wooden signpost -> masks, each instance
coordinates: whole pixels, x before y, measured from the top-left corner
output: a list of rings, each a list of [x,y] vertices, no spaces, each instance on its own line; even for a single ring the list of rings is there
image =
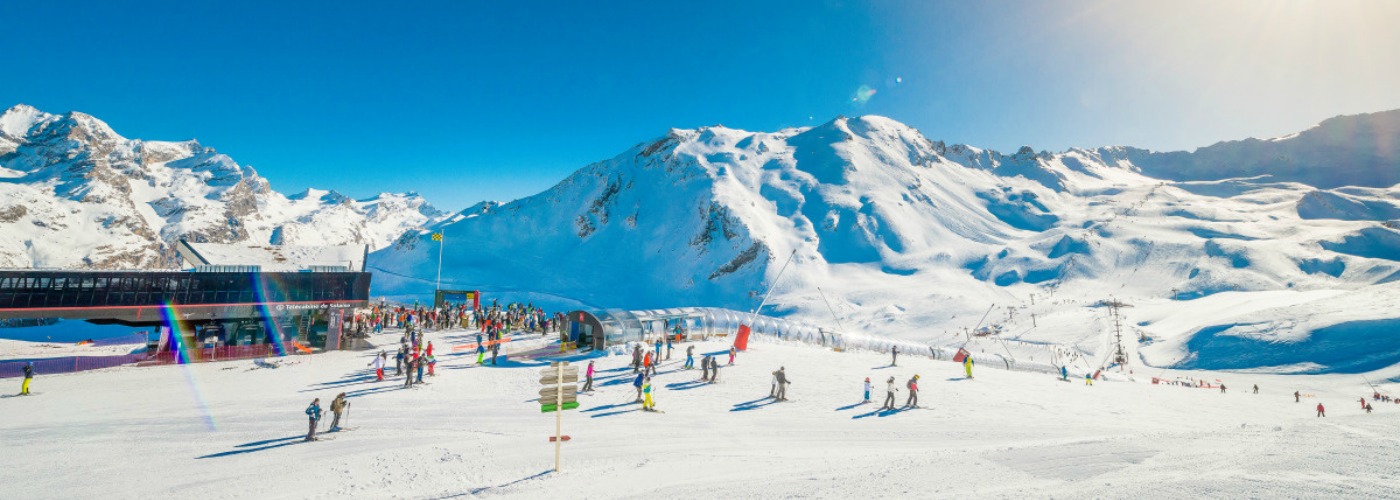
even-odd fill
[[[571,437],[562,435],[562,411],[576,409],[578,405],[577,399],[577,390],[578,372],[577,367],[569,367],[567,361],[551,362],[549,367],[542,371],[540,382],[545,387],[539,390],[541,409],[543,413],[556,412],[556,434],[549,439],[556,444],[556,457],[555,472],[560,471],[562,443]]]

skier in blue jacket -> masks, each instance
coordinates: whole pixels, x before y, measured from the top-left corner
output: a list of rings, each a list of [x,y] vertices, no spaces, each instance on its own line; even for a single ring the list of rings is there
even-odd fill
[[[315,398],[305,412],[309,419],[309,429],[304,441],[312,441],[316,439],[315,434],[317,429],[317,425],[321,417],[321,413],[322,411],[319,405],[319,398]]]
[[[634,380],[633,384],[637,391],[637,397],[635,402],[641,402],[643,399],[642,394],[642,390],[645,373],[639,373]]]

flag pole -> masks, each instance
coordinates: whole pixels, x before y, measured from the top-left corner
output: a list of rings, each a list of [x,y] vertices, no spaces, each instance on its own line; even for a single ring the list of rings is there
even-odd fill
[[[437,238],[440,244],[439,253],[439,258],[437,274],[437,279],[435,292],[441,289],[441,276],[443,253],[443,248],[445,237],[445,230],[439,230]]]

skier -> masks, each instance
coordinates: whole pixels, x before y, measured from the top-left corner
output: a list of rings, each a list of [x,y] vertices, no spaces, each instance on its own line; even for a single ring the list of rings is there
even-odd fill
[[[485,348],[485,344],[482,339],[482,335],[477,333],[477,348],[478,358],[476,362],[477,366],[483,364],[486,350]]]
[[[34,371],[32,362],[27,362],[23,367],[23,380],[20,395],[30,395],[29,387],[34,374]]]
[[[711,374],[710,383],[716,383],[720,366],[716,358],[711,357],[710,360],[711,370]]]
[[[909,390],[909,396],[906,402],[905,406],[911,408],[918,408],[918,386],[917,384],[919,377],[916,373],[907,383],[907,387]]]
[[[771,383],[770,394],[769,398],[776,398],[777,391],[778,387],[778,371],[771,372]]]
[[[637,392],[636,402],[643,402],[643,395],[642,391],[644,382],[644,378],[647,376],[643,373],[638,373],[634,380],[633,384]]]
[[[1087,373],[1086,374],[1085,379],[1086,385],[1091,386],[1093,385],[1093,379],[1091,374]]]
[[[710,381],[710,366],[711,356],[707,355],[702,359],[702,376],[701,381],[706,382]]]
[[[405,379],[404,388],[408,388],[412,385],[413,381],[413,377],[414,365],[415,361],[411,358],[406,358],[405,363],[405,371],[404,369]]]
[[[1364,406],[1365,411],[1368,413],[1368,414],[1372,412],[1372,407],[1369,403]]]
[[[897,360],[898,350],[897,346],[892,345],[891,350],[892,361],[890,366],[897,366]]]
[[[498,340],[492,344],[492,350],[491,348],[492,355],[491,362],[492,366],[497,366],[497,360],[499,353],[500,345]]]
[[[737,351],[735,347],[731,346],[729,353],[729,360],[728,365],[731,366],[734,364],[735,358]]]
[[[415,356],[416,373],[417,377],[415,383],[419,384],[423,383],[424,368],[428,361],[426,357],[419,355]]]
[[[339,430],[339,422],[344,411],[348,410],[349,403],[346,399],[346,393],[342,392],[335,397],[331,403],[330,408],[333,414],[333,420],[327,432],[335,432]]]
[[[892,375],[887,381],[887,397],[884,404],[881,409],[884,410],[894,410],[895,394],[897,392],[897,388],[895,384],[895,379]]]
[[[382,350],[381,353],[373,359],[369,366],[375,367],[376,377],[376,381],[384,381],[384,367],[386,364],[386,358],[387,354]]]
[[[668,336],[666,339],[666,355],[665,360],[669,360],[671,357],[673,347],[672,343],[672,339]]]
[[[305,412],[309,419],[309,429],[304,441],[312,441],[316,439],[315,436],[318,422],[321,417],[321,409],[319,405],[319,398],[315,398]]]
[[[653,373],[653,360],[651,351],[648,350],[645,355],[643,361],[643,373]]]
[[[430,354],[426,357],[428,368],[428,376],[435,376],[435,368],[436,360],[435,356]]]
[[[1061,370],[1062,380],[1066,382],[1067,382],[1068,376],[1067,371],[1067,367],[1065,366],[1061,366]]]
[[[1258,394],[1259,390],[1259,388],[1257,384],[1254,384],[1253,387],[1253,394]]]
[[[633,360],[632,365],[635,373],[639,372],[641,368],[642,358],[641,345],[634,346],[633,356],[632,354]]]
[[[425,354],[430,357],[432,356],[433,350],[433,345],[431,341],[430,341],[428,342],[427,343],[426,352]]]
[[[1297,391],[1296,390],[1294,395],[1295,397],[1295,403],[1301,402],[1300,401],[1300,393]]]
[[[687,347],[687,353],[686,351],[687,358],[683,368],[687,370],[693,369],[694,359],[693,360],[694,349],[694,345],[692,345]]]
[[[1362,409],[1365,409],[1366,405],[1366,401],[1364,397],[1361,397],[1360,400],[1360,404]]]
[[[1319,402],[1319,403],[1316,408],[1317,410],[1317,417],[1325,417],[1325,409],[1322,403]]]
[[[585,384],[581,390],[581,392],[587,392],[591,391],[594,379],[594,361],[590,360],[586,369],[586,379]]]
[[[653,399],[653,387],[651,377],[647,376],[643,384],[639,389],[644,394],[643,407],[643,411],[655,411],[655,407]]]
[[[871,382],[869,377],[866,377],[864,381],[864,398],[862,403],[870,403],[870,400],[872,388]]]
[[[662,340],[659,336],[655,341],[655,354],[654,359],[658,365],[661,360],[662,350],[663,345]]]
[[[964,358],[963,365],[965,369],[966,378],[973,379],[972,370],[974,364],[972,356],[965,356]]]
[[[786,395],[786,386],[790,383],[785,374],[785,367],[781,367],[775,374],[777,385],[776,401],[787,401]]]
[[[403,365],[406,360],[406,347],[403,346],[397,351],[396,356],[396,370],[395,375],[397,376],[402,375],[403,371],[402,372]]]
[[[1226,393],[1226,388],[1225,384],[1222,383],[1220,387],[1221,393],[1224,394]]]

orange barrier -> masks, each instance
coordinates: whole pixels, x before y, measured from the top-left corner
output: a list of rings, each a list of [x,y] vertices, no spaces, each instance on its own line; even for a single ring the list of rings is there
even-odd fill
[[[311,354],[312,350],[296,341],[293,341],[292,344],[295,349],[304,354]]]
[[[497,341],[486,341],[481,344],[488,348],[495,344],[503,344],[508,343],[512,340],[512,336],[506,336]],[[453,351],[464,350],[473,350],[477,348],[477,343],[473,342],[473,343],[456,346],[452,348]]]

